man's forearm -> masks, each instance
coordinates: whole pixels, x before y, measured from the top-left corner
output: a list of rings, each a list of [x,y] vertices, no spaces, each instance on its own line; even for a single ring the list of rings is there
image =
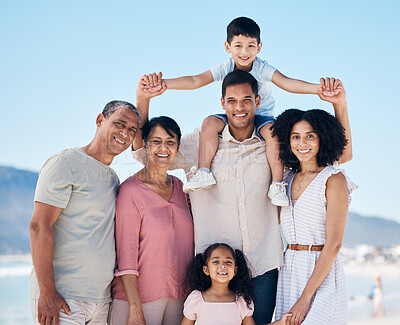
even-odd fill
[[[45,229],[32,221],[29,226],[30,234],[31,247],[31,251],[32,259],[35,271],[39,286],[40,293],[51,292],[55,292],[56,290],[55,282],[54,278],[53,259],[53,255],[54,239],[52,229]]]

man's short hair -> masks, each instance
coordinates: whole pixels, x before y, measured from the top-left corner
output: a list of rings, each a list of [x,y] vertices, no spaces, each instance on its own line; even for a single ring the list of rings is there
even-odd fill
[[[256,79],[249,73],[243,70],[235,70],[226,75],[226,76],[223,81],[222,86],[222,97],[225,98],[226,91],[226,87],[239,84],[246,84],[246,83],[250,85],[253,93],[256,97],[258,94],[258,83]]]
[[[140,123],[140,114],[137,108],[132,104],[125,101],[115,100],[108,103],[107,103],[102,112],[103,115],[106,119],[116,111],[121,108],[129,109],[137,115],[139,119],[139,125]]]
[[[242,35],[248,37],[256,38],[258,44],[261,41],[260,36],[260,29],[256,22],[249,18],[245,17],[239,17],[235,19],[227,26],[227,41],[230,45],[234,36],[237,36]]]

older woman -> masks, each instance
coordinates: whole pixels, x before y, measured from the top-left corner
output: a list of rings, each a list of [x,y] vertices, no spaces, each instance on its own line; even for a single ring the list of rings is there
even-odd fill
[[[187,265],[193,257],[193,224],[186,197],[182,190],[182,182],[177,178],[166,173],[178,150],[181,136],[180,128],[172,118],[161,116],[146,122],[142,129],[143,145],[149,157],[144,168],[124,182],[120,187],[116,203],[116,223],[115,228],[116,236],[117,266],[112,290],[113,298],[109,321],[110,325],[131,324],[167,324],[179,324],[181,320],[185,295],[181,287]]]
[[[322,110],[301,111],[296,109],[284,111],[277,119],[273,127],[273,133],[280,138],[280,156],[283,163],[290,171],[286,179],[290,206],[282,208],[281,217],[282,230],[288,244],[284,259],[284,265],[279,274],[277,297],[277,320],[286,312],[292,312],[290,325],[307,324],[332,324],[336,325],[347,324],[347,299],[343,267],[338,253],[342,243],[348,209],[349,195],[356,186],[345,176],[344,171],[331,166],[340,159],[347,142],[343,127],[335,117]]]

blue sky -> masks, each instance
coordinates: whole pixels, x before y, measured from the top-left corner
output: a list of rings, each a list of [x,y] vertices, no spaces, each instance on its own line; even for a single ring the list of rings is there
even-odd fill
[[[353,140],[354,160],[343,166],[348,174],[360,187],[353,195],[351,210],[366,215],[376,215],[400,221],[396,191],[398,176],[396,167],[400,157],[396,137],[398,133],[400,113],[397,104],[399,65],[400,5],[398,1],[337,1],[333,2],[309,1],[154,1],[145,2],[123,1],[20,1],[3,0],[0,4],[0,96],[1,100],[0,141],[0,164],[37,171],[50,155],[67,147],[85,146],[95,133],[95,117],[109,100],[120,99],[135,102],[135,89],[140,76],[145,73],[163,71],[165,78],[200,73],[228,57],[223,47],[227,23],[239,16],[251,17],[260,25],[263,48],[259,56],[288,76],[316,83],[322,75],[341,78],[346,89]],[[151,115],[168,115],[176,119],[185,133],[200,125],[203,117],[220,111],[220,84],[216,83],[195,91],[168,91],[152,101]],[[277,114],[288,108],[295,107],[302,109],[321,108],[332,112],[329,104],[321,101],[317,96],[289,94],[273,86]],[[129,152],[125,152],[112,164],[123,180],[141,167],[131,159]]]

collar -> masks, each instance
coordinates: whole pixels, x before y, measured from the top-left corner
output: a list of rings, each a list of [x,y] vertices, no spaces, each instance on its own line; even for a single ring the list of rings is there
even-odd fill
[[[248,138],[242,141],[239,141],[235,139],[232,135],[229,130],[229,126],[227,123],[226,125],[222,132],[222,141],[224,142],[228,142],[230,141],[236,143],[245,143],[255,139],[259,141],[263,141],[262,140],[258,135],[257,137],[256,133],[254,129],[252,135]]]

